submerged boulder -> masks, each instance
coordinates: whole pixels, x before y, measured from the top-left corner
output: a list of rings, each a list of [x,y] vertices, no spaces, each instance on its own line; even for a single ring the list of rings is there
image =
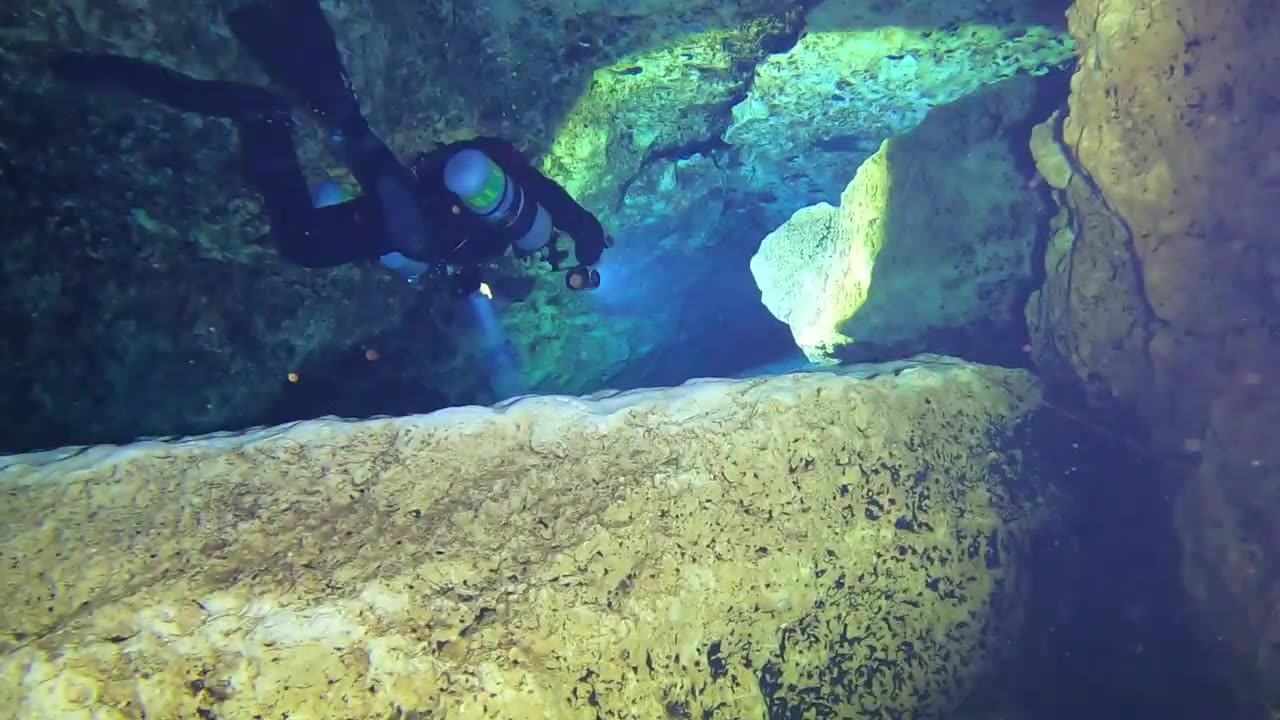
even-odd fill
[[[1017,448],[1022,422],[1038,404],[1038,386],[1029,374],[934,357],[896,365],[738,381],[696,381],[677,388],[574,398],[530,396],[493,409],[469,406],[425,416],[352,422],[326,420],[232,434],[15,456],[0,461],[0,540],[9,574],[0,595],[0,718],[310,717],[315,718],[814,717],[821,713],[923,717],[949,709],[1016,632],[1022,583],[1018,565],[1043,508],[1037,477]]]
[[[803,209],[765,238],[750,265],[765,304],[777,318],[790,325],[796,343],[811,361],[827,363],[922,351],[940,335],[971,338],[1022,320],[1017,310],[1031,276],[1031,258],[1044,205],[1020,173],[1013,142],[1026,143],[1022,128],[1037,92],[1031,80],[1021,77],[936,111],[916,130],[884,142],[878,152],[860,166],[842,194],[838,208],[822,204]]]

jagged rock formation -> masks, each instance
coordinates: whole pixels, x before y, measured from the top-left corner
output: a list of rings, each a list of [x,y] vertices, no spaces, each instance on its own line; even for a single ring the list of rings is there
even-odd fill
[[[1020,173],[1014,147],[1027,142],[1024,126],[1037,91],[1031,80],[1020,78],[933,111],[924,123],[907,134],[885,141],[878,152],[860,166],[841,196],[838,209],[824,203],[802,209],[764,240],[750,265],[766,307],[791,328],[797,344],[813,362],[855,360],[891,353],[912,353],[936,345],[938,333],[975,339],[1022,321],[1015,311],[1031,278],[1031,262],[1043,203]]]
[[[446,326],[433,287],[410,288],[372,267],[306,272],[280,263],[264,237],[266,230],[238,172],[234,131],[221,120],[180,115],[158,106],[111,95],[85,96],[53,84],[42,63],[50,51],[75,48],[133,54],[202,77],[266,81],[225,30],[224,11],[234,3],[208,0],[173,9],[127,2],[65,3],[37,2],[5,31],[1,133],[13,149],[5,173],[3,212],[9,238],[2,270],[5,383],[0,413],[25,422],[7,424],[3,446],[200,431],[250,422],[282,389],[291,370],[309,378],[312,360],[378,334],[406,336],[380,345],[387,359],[405,358],[398,367],[407,396],[433,394],[454,401],[485,396],[481,343],[463,329]],[[547,148],[591,70],[676,33],[673,19],[737,28],[772,3],[739,3],[730,15],[709,1],[618,20],[629,8],[493,3],[464,9],[457,3],[427,2],[398,6],[358,1],[325,6],[370,123],[404,156],[443,140],[476,134],[513,136],[535,154]],[[604,371],[629,355],[625,323],[616,322],[607,334],[581,299],[567,298],[549,272],[512,326],[532,339],[523,344],[535,383],[555,389],[597,388]],[[301,158],[314,177],[345,177],[316,131],[299,112]],[[555,69],[548,73],[512,73],[512,67]]]
[[[1037,472],[1019,451],[1019,427],[1038,404],[1038,387],[1028,374],[933,357],[891,366],[740,381],[700,381],[677,388],[587,398],[531,397],[497,409],[461,408],[426,416],[358,422],[321,421],[238,434],[0,459],[0,547],[8,574],[0,590],[0,717],[31,720],[77,717],[571,717],[809,717],[837,713],[926,717],[948,709],[1017,630],[1022,584],[1019,566],[1029,533],[1046,511]]]
[[[732,121],[723,138],[746,158],[753,175],[744,184],[785,197],[783,217],[816,199],[832,199],[850,178],[852,168],[876,150],[884,139],[905,133],[923,121],[931,109],[957,101],[989,85],[1017,75],[1041,76],[1072,60],[1074,41],[1059,29],[1041,24],[1051,19],[1037,4],[1016,2],[976,3],[909,2],[876,4],[849,0],[826,0],[807,14],[802,34],[793,48],[770,56],[756,67],[749,93],[732,107]]]
[[[1258,716],[1280,717],[1280,447],[1274,442],[1280,427],[1280,344],[1274,331],[1280,299],[1280,248],[1275,241],[1276,193],[1280,185],[1280,24],[1268,3],[1179,0],[1175,2],[1077,0],[1068,19],[1083,52],[1067,110],[1037,130],[1035,147],[1044,178],[1057,190],[1062,206],[1046,261],[1047,279],[1027,310],[1037,362],[1048,371],[1084,382],[1097,404],[1132,407],[1147,419],[1171,472],[1187,480],[1178,515],[1186,552],[1185,571],[1188,592],[1203,613],[1205,636],[1231,662],[1247,707]]]
[[[384,360],[377,371],[397,397],[433,397],[447,403],[487,398],[483,337],[449,324],[434,288],[409,288],[371,267],[309,273],[281,264],[266,243],[255,197],[244,189],[233,151],[235,133],[224,123],[112,97],[87,97],[53,85],[41,62],[51,50],[78,48],[135,54],[201,77],[264,81],[261,73],[229,38],[222,15],[232,2],[201,0],[172,8],[113,0],[92,3],[39,0],[5,29],[0,134],[10,142],[0,216],[9,232],[0,293],[0,349],[6,362],[0,412],[24,421],[7,425],[3,446],[200,431],[252,422],[287,389],[286,374],[323,375],[340,349],[376,338]],[[693,245],[751,244],[801,205],[832,197],[880,136],[814,136],[796,149],[813,164],[744,162],[741,154],[767,141],[758,123],[725,145],[735,106],[759,83],[754,102],[770,102],[772,70],[757,66],[800,68],[813,39],[803,38],[808,2],[670,2],[384,3],[357,0],[325,4],[371,124],[405,157],[438,141],[481,133],[515,137],[584,200],[631,248],[622,271],[633,278],[661,278],[677,289],[713,284],[719,258],[662,252],[687,233]],[[528,301],[508,309],[503,323],[532,386],[541,391],[577,393],[596,389],[641,358],[699,341],[714,352],[728,305],[655,303],[599,321],[603,309],[586,297],[566,296],[555,273],[535,265],[538,284]],[[1042,24],[1022,0],[909,4],[910,38],[897,45],[983,79],[1036,68],[1007,49],[1031,50],[1036,62],[1070,56],[1057,39],[1025,29]],[[699,154],[716,164],[724,186],[704,209],[726,213],[724,225],[666,226],[640,214],[659,205],[639,190]],[[898,97],[863,63],[849,106],[876,97],[876,107],[895,117],[921,105],[918,96]],[[894,40],[875,28],[905,19],[868,10],[854,26],[826,25],[822,35],[846,50],[855,37]],[[314,127],[299,131],[304,164],[316,177],[344,178]],[[814,13],[843,19],[865,3],[833,0]],[[794,107],[817,108],[818,85],[807,85]],[[990,27],[1001,27],[1009,37],[1000,43]],[[668,337],[658,328],[686,325]]]

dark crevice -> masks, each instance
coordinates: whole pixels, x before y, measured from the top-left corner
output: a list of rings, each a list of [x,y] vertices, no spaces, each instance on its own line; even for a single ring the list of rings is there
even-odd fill
[[[698,154],[708,156],[719,150],[726,150],[731,147],[719,136],[709,138],[700,138],[684,143],[655,150],[647,159],[645,165],[657,161],[686,159]]]
[[[760,48],[767,54],[773,55],[786,53],[795,47],[803,33],[804,23],[796,23],[794,26],[783,31],[772,33],[767,33],[761,36],[759,42]]]
[[[1040,174],[1031,151],[1030,137],[1035,126],[1046,121],[1057,111],[1063,111],[1053,128],[1061,143],[1060,130],[1070,89],[1071,70],[1060,70],[1037,80],[1033,106],[1021,122],[1011,125],[1006,131],[1014,151],[1014,163],[1021,177],[1034,178]],[[1051,226],[1058,209],[1058,203],[1051,188],[1042,181],[1034,190],[1043,204],[1044,210],[1039,217],[1036,243],[1032,253],[1031,274],[1015,297],[1019,307],[1024,307],[1031,294],[1044,286],[1047,279],[1045,257],[1053,236]]]
[[[723,140],[723,133],[732,123],[732,108],[746,99],[753,88],[756,66],[766,58],[762,57],[749,58],[745,56],[735,68],[735,72],[741,74],[742,82],[736,91],[717,107],[706,112],[708,118],[719,118],[723,121],[712,123],[713,136],[695,139],[674,145],[655,149],[645,157],[635,172],[623,182],[616,196],[615,211],[619,211],[631,185],[653,163],[668,160],[687,158],[699,153],[714,158],[716,151],[728,151],[733,147]],[[795,14],[789,17],[787,26],[777,32],[764,34],[759,41],[761,49],[767,54],[783,53],[793,48],[803,34],[806,24],[805,19],[809,11],[820,4],[820,0],[800,0],[796,5]]]
[[[788,26],[775,32],[767,33],[761,36],[758,42],[761,50],[768,55],[774,55],[787,53],[796,46],[802,37],[807,26],[807,13],[820,4],[822,0],[800,0],[797,4],[794,13],[787,13],[791,22]]]
[[[699,138],[683,143],[660,148],[653,151],[646,157],[636,171],[625,180],[620,186],[615,204],[614,211],[621,211],[622,205],[632,184],[653,164],[664,161],[686,159],[698,154],[704,155],[713,159],[717,151],[725,151],[730,149],[730,145],[718,135],[710,138]]]
[[[737,91],[714,110],[707,113],[710,118],[723,118],[723,123],[713,123],[712,129],[715,134],[710,137],[697,138],[681,143],[655,149],[645,157],[635,172],[623,182],[617,194],[614,210],[619,212],[630,187],[641,174],[653,163],[668,160],[688,158],[699,153],[713,158],[717,151],[728,151],[733,147],[723,140],[723,132],[732,123],[732,108],[745,100],[752,86],[754,77],[754,64]]]

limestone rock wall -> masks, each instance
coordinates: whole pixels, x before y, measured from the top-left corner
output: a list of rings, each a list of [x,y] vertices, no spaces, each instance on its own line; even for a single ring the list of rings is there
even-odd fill
[[[1074,42],[1059,30],[1030,22],[1031,4],[1002,2],[997,10],[964,3],[920,3],[914,8],[873,8],[856,0],[825,0],[807,15],[804,34],[792,49],[769,57],[757,67],[748,95],[733,107],[733,124],[725,131],[725,141],[742,148],[760,162],[841,137],[870,143],[907,132],[924,120],[931,108],[952,103],[988,85],[1024,73],[1043,75],[1072,57]],[[1008,13],[1001,23],[983,12]]]
[[[322,421],[231,435],[4,458],[0,463],[0,546],[7,575],[0,587],[0,718],[386,718],[859,717],[881,713],[925,718],[949,708],[1017,630],[1022,583],[1018,562],[1044,505],[1034,469],[1023,466],[1015,436],[1039,397],[1030,375],[936,358],[894,366],[740,381],[700,381],[679,388],[586,398],[526,398],[499,409],[461,408],[426,416],[349,423]]]
[[[748,90],[734,105],[722,138],[747,161],[739,185],[778,197],[772,205],[779,224],[798,208],[822,200],[833,203],[856,167],[889,137],[904,134],[922,122],[931,110],[980,91],[983,87],[1019,75],[1042,76],[1071,62],[1075,44],[1061,26],[1061,10],[1067,3],[996,0],[983,2],[918,0],[880,4],[861,0],[823,0],[809,11],[795,46],[772,54],[756,66]]]
[[[1199,0],[1106,2],[1078,0],[1068,17],[1082,53],[1066,113],[1038,129],[1035,145],[1044,178],[1057,189],[1062,206],[1046,260],[1046,281],[1027,308],[1037,362],[1050,372],[1084,381],[1097,404],[1134,407],[1148,419],[1172,472],[1188,479],[1179,514],[1189,593],[1204,614],[1205,636],[1235,664],[1243,698],[1258,712],[1280,717],[1280,448],[1274,443],[1280,428],[1280,345],[1275,330],[1280,304],[1280,250],[1276,194],[1280,186],[1280,26],[1271,3]]]

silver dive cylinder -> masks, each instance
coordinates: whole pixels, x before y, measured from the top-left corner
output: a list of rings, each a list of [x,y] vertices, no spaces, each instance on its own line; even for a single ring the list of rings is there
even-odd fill
[[[543,248],[551,238],[553,227],[549,213],[538,203],[529,198],[525,191],[485,153],[475,148],[467,148],[457,152],[448,160],[444,169],[444,180],[446,187],[460,198],[469,212],[513,235],[511,242],[518,254],[531,254]]]

